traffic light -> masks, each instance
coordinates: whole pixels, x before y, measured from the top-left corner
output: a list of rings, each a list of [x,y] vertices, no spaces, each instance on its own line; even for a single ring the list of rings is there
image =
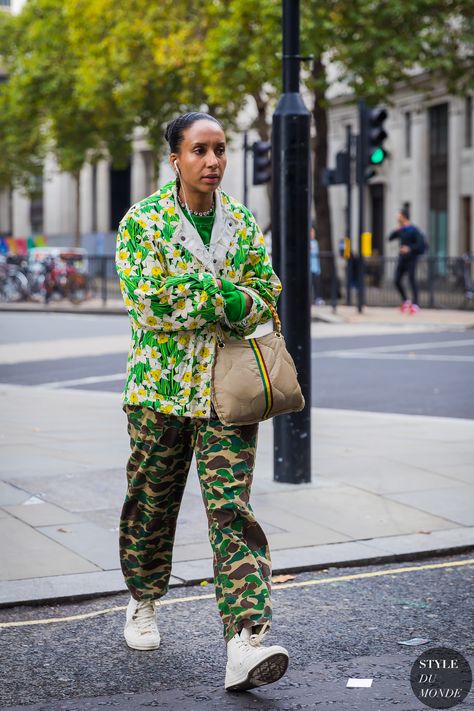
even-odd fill
[[[253,185],[261,185],[270,181],[272,172],[271,169],[271,142],[259,140],[253,143],[252,147],[253,157]]]
[[[347,184],[350,180],[350,173],[351,169],[350,156],[347,151],[339,151],[336,155],[335,184]]]
[[[336,155],[336,167],[333,169],[323,169],[321,179],[322,184],[327,187],[333,185],[347,184],[350,180],[350,172],[351,170],[350,157],[347,151],[339,151]]]
[[[387,156],[387,152],[383,145],[384,141],[387,139],[388,135],[383,125],[388,115],[386,109],[382,108],[374,108],[366,110],[366,157],[368,166],[378,166],[382,164]]]

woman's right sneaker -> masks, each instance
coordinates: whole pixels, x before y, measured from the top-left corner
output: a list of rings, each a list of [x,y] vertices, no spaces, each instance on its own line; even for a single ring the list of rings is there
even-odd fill
[[[411,305],[411,301],[409,300],[407,300],[403,302],[400,307],[400,311],[403,313],[409,313],[410,311]]]
[[[160,644],[160,634],[157,625],[155,604],[153,600],[138,601],[131,597],[126,612],[126,622],[124,630],[124,636],[129,647],[140,650],[150,650],[157,649]]]
[[[245,627],[227,643],[227,652],[228,658],[225,677],[225,690],[230,691],[242,691],[274,682],[281,678],[287,670],[289,659],[288,650],[278,645],[264,647],[261,643],[269,624],[267,620],[259,633],[252,634],[251,630]]]

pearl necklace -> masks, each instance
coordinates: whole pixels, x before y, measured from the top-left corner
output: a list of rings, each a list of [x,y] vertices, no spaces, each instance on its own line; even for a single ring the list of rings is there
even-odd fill
[[[213,211],[215,206],[214,203],[214,199],[213,197],[213,202],[210,209],[209,210],[200,212],[201,211],[194,211],[187,207],[185,203],[183,203],[178,194],[178,201],[181,207],[189,210],[190,214],[197,216],[202,216],[202,217],[211,215]]]

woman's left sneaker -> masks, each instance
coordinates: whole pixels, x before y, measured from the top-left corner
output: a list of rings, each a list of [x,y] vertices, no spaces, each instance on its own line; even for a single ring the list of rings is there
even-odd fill
[[[278,645],[263,647],[261,643],[269,622],[266,622],[258,634],[253,634],[249,628],[244,628],[227,643],[227,650],[228,658],[225,679],[225,687],[226,691],[239,690],[246,690],[274,682],[281,678],[287,670],[289,659],[288,650]]]
[[[140,650],[153,650],[159,648],[161,639],[156,620],[156,609],[154,600],[138,601],[131,597],[127,607],[126,616],[126,623],[124,629],[125,640],[130,648]]]
[[[420,307],[416,304],[411,304],[409,311],[410,314],[414,314],[419,312],[420,311]]]

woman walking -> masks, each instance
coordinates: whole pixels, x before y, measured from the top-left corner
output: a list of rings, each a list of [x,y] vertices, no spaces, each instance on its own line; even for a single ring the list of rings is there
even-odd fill
[[[259,425],[225,426],[219,421],[211,402],[211,380],[218,328],[243,338],[272,317],[268,304],[275,305],[282,287],[266,253],[264,238],[251,212],[219,188],[227,163],[225,136],[219,121],[205,113],[187,113],[169,123],[165,134],[170,147],[169,161],[177,176],[152,195],[132,206],[120,223],[117,242],[116,266],[132,329],[123,407],[127,416],[131,450],[127,466],[128,488],[120,519],[120,557],[123,574],[131,596],[127,611],[124,633],[127,644],[133,649],[155,649],[161,644],[154,603],[168,592],[176,523],[193,453],[196,457],[199,480],[207,516],[213,559],[215,593],[227,650],[227,662],[224,685],[227,690],[247,689],[276,681],[287,671],[288,653],[281,645],[265,646],[261,643],[272,621],[271,590],[271,561],[268,541],[249,504]]]

